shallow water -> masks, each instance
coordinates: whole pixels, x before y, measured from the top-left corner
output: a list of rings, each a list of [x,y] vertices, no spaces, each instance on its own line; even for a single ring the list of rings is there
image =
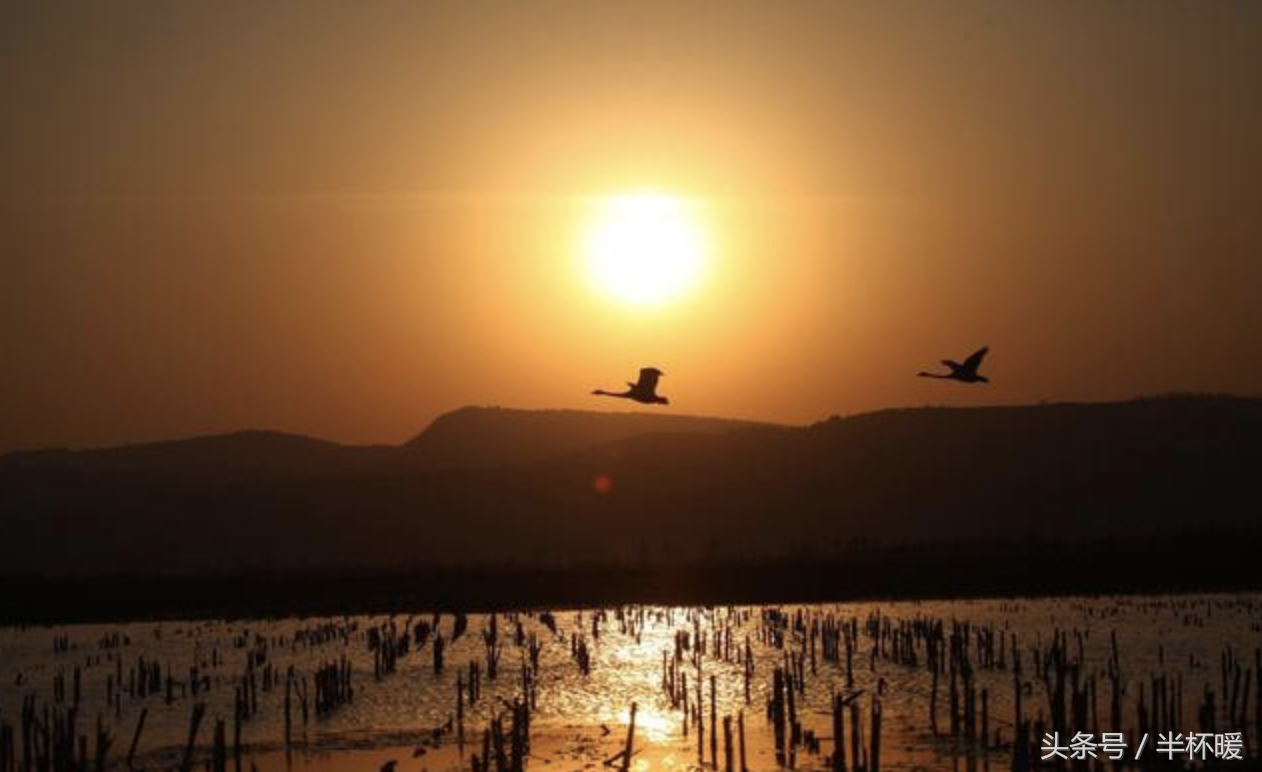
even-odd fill
[[[33,696],[38,706],[74,703],[74,671],[80,671],[80,732],[90,734],[98,716],[115,737],[111,758],[125,756],[142,709],[149,709],[136,756],[143,759],[170,759],[185,742],[193,703],[203,701],[208,707],[198,744],[209,744],[215,717],[224,718],[231,743],[234,697],[251,651],[264,658],[255,668],[258,710],[243,726],[243,739],[266,770],[284,743],[284,674],[290,667],[309,684],[317,666],[347,655],[352,663],[354,699],[325,716],[302,719],[296,698],[292,709],[294,745],[306,753],[376,750],[361,762],[335,761],[334,766],[377,769],[383,749],[410,748],[453,720],[457,677],[467,678],[470,662],[482,667],[482,697],[464,708],[464,727],[477,738],[491,713],[522,694],[522,672],[530,653],[516,642],[517,628],[541,642],[532,729],[542,738],[573,730],[609,728],[606,745],[624,734],[630,704],[638,703],[637,738],[662,752],[638,757],[636,767],[667,767],[664,758],[693,758],[683,734],[683,710],[673,707],[663,688],[663,651],[674,655],[676,631],[706,633],[708,645],[701,662],[708,722],[710,676],[715,676],[718,716],[745,713],[753,768],[768,766],[769,723],[765,711],[775,667],[784,665],[788,651],[809,658],[810,638],[789,628],[780,648],[762,606],[714,609],[660,608],[555,612],[555,635],[536,614],[500,614],[496,620],[501,650],[498,679],[487,681],[485,633],[491,622],[487,615],[468,615],[466,631],[453,641],[454,615],[227,621],[210,620],[0,630],[0,720],[16,725],[24,697]],[[1139,686],[1159,674],[1183,679],[1184,714],[1190,731],[1205,688],[1222,691],[1221,658],[1228,647],[1251,674],[1262,637],[1262,594],[1238,595],[858,603],[780,607],[793,620],[856,619],[862,637],[855,649],[851,685],[843,662],[806,661],[806,684],[796,709],[805,727],[830,736],[832,693],[873,695],[883,679],[884,767],[947,767],[955,745],[929,733],[928,707],[932,676],[924,665],[913,667],[871,656],[872,641],[863,631],[869,620],[966,622],[1016,642],[1031,682],[1035,648],[1046,650],[1057,630],[1065,632],[1075,660],[1081,635],[1081,677],[1097,676],[1101,703],[1107,704],[1105,674],[1114,632],[1126,689],[1123,730],[1131,730]],[[368,630],[392,623],[399,634],[435,622],[446,643],[442,673],[433,668],[434,637],[400,657],[394,672],[375,679]],[[1013,676],[1008,658],[1003,669],[977,669],[976,685],[987,690],[992,755],[1011,753]],[[162,666],[162,689],[146,697],[126,693],[140,659]],[[426,761],[409,760],[417,768],[466,767],[467,757],[435,750]],[[1041,683],[1026,697],[1026,716],[1050,713]],[[740,651],[748,639],[755,662],[747,704]],[[582,674],[571,649],[575,640],[583,640],[591,656],[590,673]],[[182,686],[196,666],[209,686],[194,697]],[[726,660],[712,649],[715,630],[731,636]],[[691,700],[695,701],[696,667],[685,653]],[[120,674],[124,692],[112,705],[106,701]],[[278,676],[276,687],[265,689],[264,670],[269,665]],[[823,758],[803,754],[798,767],[821,766]],[[945,727],[945,681],[938,702],[940,729]],[[53,684],[60,674],[66,684],[59,703]],[[331,633],[323,640],[308,634],[319,629]],[[173,679],[171,699],[167,700],[167,674]]]

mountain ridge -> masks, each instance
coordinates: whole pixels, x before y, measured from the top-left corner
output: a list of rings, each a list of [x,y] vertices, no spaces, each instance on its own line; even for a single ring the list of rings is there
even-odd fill
[[[856,543],[998,543],[1031,538],[1075,541],[1177,533],[1191,525],[1256,532],[1262,523],[1253,480],[1262,464],[1262,400],[1247,397],[1165,397],[1113,402],[967,408],[915,408],[830,419],[806,426],[699,424],[715,431],[650,431],[563,448],[540,441],[514,464],[395,463],[407,454],[395,447],[384,464],[368,458],[362,467],[303,477],[262,467],[249,474],[197,475],[118,473],[0,463],[0,523],[27,548],[10,557],[8,569],[21,572],[193,572],[251,566],[272,570],[382,568],[404,565],[497,563],[564,565],[577,561],[756,559],[794,554],[840,554]]]
[[[745,420],[689,415],[544,409],[534,410],[485,406],[467,406],[439,415],[419,433],[399,445],[379,444],[363,445],[342,443],[301,434],[268,429],[245,429],[221,433],[102,447],[76,448],[59,447],[15,450],[0,455],[0,470],[54,466],[73,468],[95,463],[118,472],[145,466],[158,471],[178,472],[182,466],[203,465],[310,474],[364,473],[377,463],[383,472],[430,467],[493,466],[523,462],[633,435],[661,431],[714,432],[743,427],[768,425]],[[521,436],[524,431],[535,431],[535,436]]]

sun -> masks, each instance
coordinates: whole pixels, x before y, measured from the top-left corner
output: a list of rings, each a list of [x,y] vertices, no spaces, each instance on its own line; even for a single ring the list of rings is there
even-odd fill
[[[655,306],[678,298],[694,288],[700,279],[708,259],[708,244],[695,204],[686,199],[653,193],[637,193],[607,197],[598,202],[584,235],[582,249],[590,281],[600,290],[626,303],[637,306]]]

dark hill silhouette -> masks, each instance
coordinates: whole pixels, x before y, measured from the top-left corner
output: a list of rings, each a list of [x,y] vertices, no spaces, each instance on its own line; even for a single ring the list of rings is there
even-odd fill
[[[345,475],[258,475],[216,482],[170,476],[57,471],[25,457],[0,461],[0,506],[9,543],[24,545],[7,561],[7,570],[61,572],[229,570],[250,566],[281,570],[488,564],[557,565],[614,560],[657,561],[840,554],[866,543],[1002,544],[1027,539],[1127,541],[1176,534],[1195,525],[1256,533],[1259,523],[1255,476],[1262,460],[1262,400],[1224,397],[1176,397],[1116,403],[958,409],[934,408],[880,411],[796,428],[664,421],[604,414],[456,412],[389,456],[423,460],[408,467],[366,464]],[[513,425],[512,431],[494,427],[496,416]]]
[[[439,417],[422,433],[403,445],[401,449],[411,459],[431,468],[487,467],[538,460],[646,433],[722,433],[733,429],[760,426],[751,422],[671,414],[639,412],[601,412],[570,410],[523,410],[469,407]]]
[[[388,462],[394,449],[387,446],[358,447],[272,431],[248,430],[227,434],[87,450],[55,449],[14,452],[0,457],[0,473],[9,477],[22,476],[82,477],[87,479],[163,477],[168,480],[197,481],[211,483],[289,477],[312,477],[373,470]]]
[[[718,433],[757,424],[726,419],[628,412],[612,413],[566,410],[523,410],[492,407],[467,407],[439,416],[422,432],[401,446],[354,446],[273,431],[254,430],[176,440],[86,450],[54,449],[15,452],[0,456],[0,474],[12,479],[107,480],[115,483],[128,478],[141,482],[224,483],[299,478],[377,475],[424,469],[491,467],[528,462],[641,434],[667,432]]]

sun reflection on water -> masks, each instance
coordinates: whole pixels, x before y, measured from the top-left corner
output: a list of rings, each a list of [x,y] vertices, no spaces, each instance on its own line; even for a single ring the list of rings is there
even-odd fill
[[[883,710],[893,742],[901,731],[902,747],[925,749],[926,711],[931,684],[925,667],[904,667],[872,657],[868,638],[856,649],[852,684],[843,665],[810,656],[809,636],[791,628],[780,642],[766,636],[762,608],[639,608],[623,610],[555,612],[546,625],[537,614],[500,614],[498,620],[501,652],[496,680],[486,674],[488,615],[469,615],[459,636],[449,613],[438,620],[446,642],[444,669],[435,673],[432,642],[409,651],[392,674],[376,679],[365,631],[390,623],[404,630],[433,619],[432,615],[240,622],[204,621],[57,628],[56,633],[81,652],[95,651],[104,634],[122,632],[131,641],[119,655],[128,669],[141,657],[183,675],[215,653],[224,684],[243,667],[249,650],[235,645],[246,634],[271,640],[268,662],[282,672],[291,665],[302,674],[343,655],[352,663],[356,688],[354,700],[308,726],[312,741],[353,738],[358,743],[450,725],[457,709],[456,684],[475,667],[483,667],[482,696],[460,706],[469,734],[480,732],[492,714],[521,696],[531,637],[540,644],[532,725],[540,730],[586,727],[615,745],[626,733],[631,703],[637,704],[636,741],[660,747],[634,760],[632,769],[682,769],[695,763],[696,729],[684,738],[684,712],[663,690],[663,661],[675,657],[676,635],[704,634],[705,651],[699,671],[691,651],[682,652],[678,672],[687,676],[689,703],[696,708],[700,680],[707,730],[713,677],[717,718],[743,715],[752,746],[767,735],[766,705],[773,671],[793,656],[805,657],[806,686],[798,701],[798,717],[825,732],[833,693],[875,692],[879,680],[886,683]],[[1116,631],[1126,673],[1180,672],[1196,684],[1227,644],[1246,652],[1256,645],[1258,627],[1250,612],[1262,598],[1242,595],[1254,605],[1232,606],[1230,595],[1194,599],[1128,598],[862,603],[778,608],[787,617],[893,621],[927,619],[968,621],[1019,637],[1023,649],[1046,644],[1053,629],[1083,631],[1084,656],[1093,669],[1108,661],[1111,631]],[[0,659],[26,680],[0,679],[0,714],[16,715],[27,693],[47,700],[54,674],[71,662],[49,653],[48,630],[0,629]],[[169,709],[152,700],[141,751],[179,746],[188,728],[188,703],[179,700]],[[283,688],[260,692],[258,713],[248,726],[250,743],[278,743],[283,733]],[[1010,739],[1010,673],[978,671],[979,684],[988,686],[993,730]],[[107,694],[107,677],[117,676],[114,666],[84,669],[83,709],[94,715]],[[211,715],[233,715],[233,688],[220,688],[201,695]],[[293,646],[297,636],[323,624],[344,632],[321,645]],[[145,701],[127,699],[116,712],[117,727],[131,732]],[[741,655],[747,640],[754,659],[747,700]],[[591,658],[587,673],[577,665],[575,651],[580,642]],[[714,644],[719,630],[731,637],[727,650]]]

